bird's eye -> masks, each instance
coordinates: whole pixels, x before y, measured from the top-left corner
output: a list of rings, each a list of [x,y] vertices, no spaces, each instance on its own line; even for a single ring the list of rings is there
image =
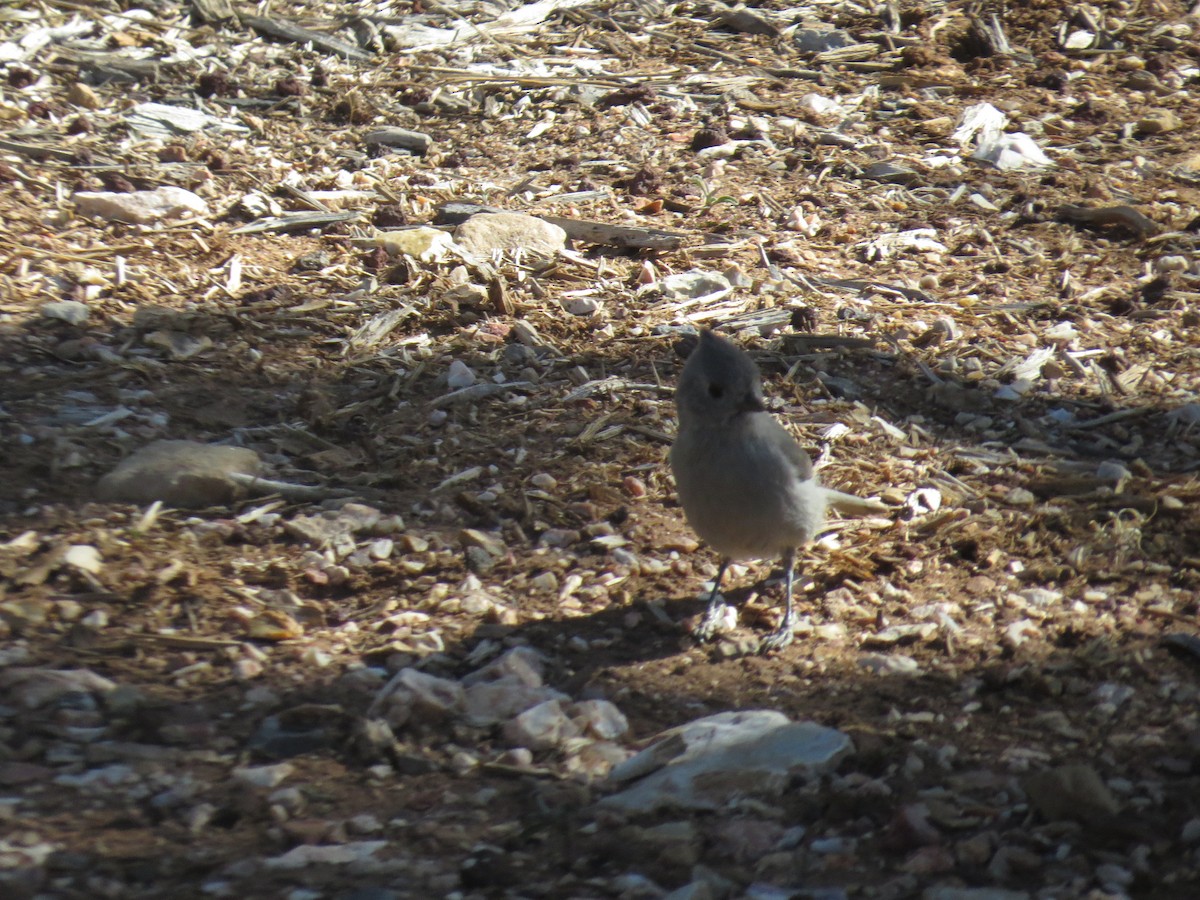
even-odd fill
[[[710,383],[708,390],[709,396],[714,399],[720,399],[724,393],[724,389],[721,385],[714,383]]]

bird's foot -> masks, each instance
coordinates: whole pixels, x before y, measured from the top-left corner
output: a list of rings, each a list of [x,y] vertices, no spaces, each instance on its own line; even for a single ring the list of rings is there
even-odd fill
[[[732,612],[734,616],[734,624],[736,624],[736,611],[726,604],[719,602],[714,602],[708,607],[703,618],[693,631],[693,635],[697,641],[702,643],[710,641],[718,634],[731,630],[729,619]]]
[[[794,639],[793,628],[793,621],[789,618],[785,618],[778,628],[763,639],[759,646],[759,652],[763,655],[780,651],[792,644]]]

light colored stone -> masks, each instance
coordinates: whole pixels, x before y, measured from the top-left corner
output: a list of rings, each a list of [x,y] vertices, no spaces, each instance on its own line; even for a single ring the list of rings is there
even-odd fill
[[[41,313],[45,318],[63,321],[73,325],[80,326],[86,323],[90,316],[90,309],[84,302],[68,300],[66,301],[54,301],[43,304],[40,309]]]
[[[106,192],[77,192],[72,198],[78,213],[84,216],[95,216],[103,219],[134,224],[146,224],[162,219],[180,218],[190,214],[203,216],[209,213],[208,203],[193,192],[174,186],[164,186],[153,190],[124,193]]]
[[[858,661],[859,666],[878,675],[916,675],[921,673],[920,667],[916,660],[908,656],[897,654],[869,653],[860,657]]]
[[[644,814],[667,806],[697,809],[719,809],[738,796],[753,795],[778,798],[795,775],[827,772],[854,750],[850,738],[841,732],[810,722],[793,722],[781,713],[765,709],[720,713],[663,733],[655,743],[612,771],[613,782],[631,782],[625,790],[601,800],[599,806]]]
[[[543,678],[545,664],[542,655],[536,650],[530,647],[516,647],[498,657],[486,665],[464,677],[461,682],[468,687],[479,682],[500,680],[513,676],[528,686],[539,687],[544,683]]]
[[[289,763],[280,763],[275,765],[235,768],[232,773],[233,780],[245,786],[257,788],[272,788],[276,787],[288,778],[296,769]]]
[[[571,315],[579,317],[587,317],[596,313],[600,308],[600,304],[598,300],[592,297],[571,297],[562,299],[562,308]]]
[[[476,378],[475,374],[468,365],[460,360],[453,360],[450,365],[447,374],[447,385],[450,390],[456,390],[470,386],[476,382]]]
[[[149,444],[134,453],[101,479],[96,490],[100,500],[145,505],[158,500],[169,506],[183,508],[197,508],[227,504],[241,494],[241,490],[229,477],[235,473],[252,476],[259,474],[261,465],[258,455],[250,449],[183,441],[163,440]]]
[[[566,695],[545,686],[531,686],[523,683],[513,675],[499,680],[475,683],[466,688],[465,713],[468,723],[478,726],[494,725],[514,717],[539,704],[554,700],[569,700]]]
[[[1137,133],[1144,135],[1158,135],[1178,130],[1183,124],[1181,119],[1176,114],[1169,110],[1155,111],[1139,120],[1137,124]]]
[[[589,780],[597,780],[608,776],[613,767],[624,762],[632,755],[631,751],[611,741],[598,740],[587,743],[574,754],[566,759],[565,764],[566,770],[571,773],[584,776]]]
[[[604,700],[584,700],[572,704],[570,711],[576,721],[589,735],[604,740],[614,740],[626,734],[629,729],[628,721],[624,714],[611,702]]]
[[[68,89],[67,96],[68,102],[79,107],[90,110],[96,110],[100,108],[101,102],[95,91],[89,86],[81,82],[73,82]]]
[[[100,573],[103,567],[103,561],[98,549],[90,545],[77,544],[69,546],[63,555],[63,562],[70,567],[96,575]]]
[[[566,741],[580,736],[580,729],[567,714],[560,700],[550,700],[528,709],[506,723],[503,729],[504,738],[512,745],[527,747],[534,750],[551,749],[560,746]]]
[[[278,870],[292,870],[304,868],[311,865],[345,865],[364,862],[388,845],[388,841],[363,841],[340,844],[316,846],[312,845],[300,845],[280,856],[265,859],[263,863],[267,869]]]
[[[462,685],[455,681],[434,676],[412,668],[405,668],[396,674],[380,692],[371,706],[368,716],[384,718],[392,727],[399,727],[413,720],[420,724],[438,721],[461,714],[465,708],[466,698]]]
[[[727,278],[720,273],[694,270],[687,272],[666,276],[656,284],[666,300],[676,302],[708,296],[723,296],[732,290],[732,286]]]
[[[480,213],[472,216],[458,226],[455,232],[455,241],[468,252],[488,256],[494,251],[507,251],[518,250],[553,257],[566,246],[566,232],[560,227],[533,216],[517,213]]]
[[[464,547],[476,547],[482,549],[491,557],[501,557],[506,554],[507,548],[502,538],[498,535],[472,528],[468,528],[460,530],[459,537]]]

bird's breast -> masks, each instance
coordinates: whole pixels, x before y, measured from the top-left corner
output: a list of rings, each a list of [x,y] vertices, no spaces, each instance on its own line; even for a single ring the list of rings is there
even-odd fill
[[[671,450],[671,462],[681,504],[690,525],[702,539],[724,556],[740,559],[774,556],[811,540],[820,528],[825,512],[822,491],[814,478],[798,479],[795,467],[777,447],[753,439],[731,440],[728,433],[708,433],[701,430],[682,433]]]

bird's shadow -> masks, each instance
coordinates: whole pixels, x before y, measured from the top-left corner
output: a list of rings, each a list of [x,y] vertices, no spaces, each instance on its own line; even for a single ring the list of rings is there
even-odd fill
[[[494,640],[508,646],[528,645],[547,651],[551,666],[548,682],[573,695],[584,694],[596,675],[606,669],[649,662],[699,650],[713,661],[731,658],[722,643],[747,638],[756,642],[768,634],[775,624],[763,620],[768,610],[777,610],[782,616],[782,567],[772,565],[771,569],[738,576],[736,583],[727,572],[719,597],[738,611],[739,623],[737,629],[708,642],[700,642],[691,631],[708,609],[711,579],[697,585],[700,590],[690,595],[649,599],[637,598],[628,603],[568,617],[547,618],[512,626],[484,623],[462,636],[459,647],[463,652],[485,640]],[[798,613],[804,614],[804,599],[797,598]],[[447,648],[451,656],[458,657],[454,648]]]

